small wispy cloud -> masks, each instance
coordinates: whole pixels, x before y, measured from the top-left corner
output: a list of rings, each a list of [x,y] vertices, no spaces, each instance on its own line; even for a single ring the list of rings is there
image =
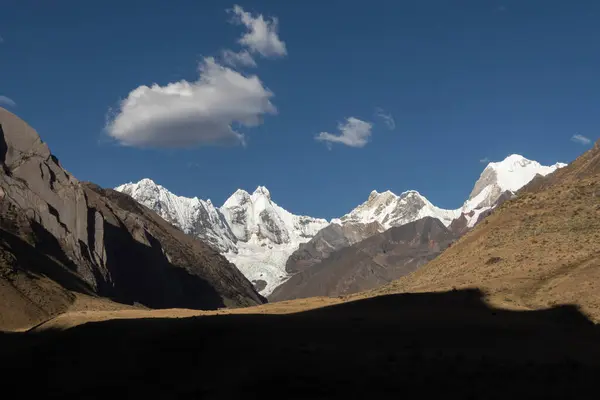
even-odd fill
[[[222,58],[224,63],[233,67],[240,66],[255,67],[257,66],[256,62],[252,56],[247,50],[243,50],[239,52],[235,52],[231,50],[224,50],[222,53]]]
[[[588,145],[592,143],[591,139],[579,134],[578,134],[571,136],[571,141],[584,145]]]
[[[287,54],[286,44],[280,38],[278,34],[278,20],[276,17],[266,18],[261,14],[254,15],[245,11],[240,5],[236,5],[230,10],[234,15],[233,23],[246,26],[247,32],[237,42],[245,47],[252,53],[257,53],[266,58],[272,58],[284,56]]]
[[[0,105],[4,105],[12,107],[16,107],[16,103],[10,98],[9,97],[0,95]]]
[[[4,40],[2,36],[0,36],[0,44],[5,42],[4,41]]]
[[[487,157],[483,158],[478,161],[481,163],[489,163],[490,161],[491,160]]]
[[[319,141],[323,141],[330,145],[333,143],[340,143],[352,147],[360,148],[366,145],[371,135],[372,128],[372,124],[354,117],[348,117],[345,123],[339,123],[338,125],[339,135],[332,134],[327,132],[321,132],[319,135],[315,136],[315,140]]]
[[[379,108],[375,108],[375,116],[381,119],[382,119],[385,124],[390,130],[394,130],[396,126],[395,121],[391,113],[386,113],[383,109]]]
[[[188,162],[186,166],[188,167],[186,168],[192,169],[197,168],[201,168],[201,165],[199,163],[195,162]]]

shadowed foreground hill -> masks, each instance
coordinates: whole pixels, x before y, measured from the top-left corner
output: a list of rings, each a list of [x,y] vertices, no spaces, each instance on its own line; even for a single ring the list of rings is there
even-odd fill
[[[481,398],[585,398],[595,386],[600,364],[599,330],[572,306],[565,306],[539,311],[511,311],[490,308],[482,302],[482,294],[475,290],[442,293],[390,295],[360,300],[289,315],[227,315],[177,319],[145,319],[113,320],[82,325],[63,331],[3,335],[1,346],[3,390],[22,389],[23,376],[35,383],[28,386],[27,393],[34,396],[69,398],[109,398],[131,396],[138,398],[239,398],[396,398],[400,395],[470,399]]]
[[[596,321],[600,321],[600,140],[594,147],[567,166],[545,177],[538,177],[520,191],[516,198],[505,202],[485,220],[437,258],[413,273],[366,295],[406,292],[426,292],[469,287],[477,287],[483,289],[494,304],[522,308],[542,308],[556,304],[578,304],[582,311]]]

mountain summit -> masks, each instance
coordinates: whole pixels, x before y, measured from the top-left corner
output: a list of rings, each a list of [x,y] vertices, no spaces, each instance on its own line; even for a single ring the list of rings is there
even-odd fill
[[[463,207],[463,211],[470,211],[479,208],[492,206],[502,193],[509,191],[514,193],[532,180],[537,175],[545,176],[567,165],[563,163],[557,163],[551,166],[544,166],[536,161],[529,160],[520,155],[512,154],[502,161],[489,163],[480,176],[473,189],[467,201]]]

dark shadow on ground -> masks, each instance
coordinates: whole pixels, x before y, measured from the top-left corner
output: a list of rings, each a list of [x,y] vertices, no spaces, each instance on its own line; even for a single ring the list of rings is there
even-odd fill
[[[66,331],[2,336],[3,348],[1,374],[6,394],[16,386],[24,393],[47,397],[108,398],[131,396],[138,398],[267,398],[290,399],[323,398],[428,398],[433,395],[443,399],[518,398],[593,398],[600,365],[600,331],[574,307],[563,306],[541,311],[522,312],[492,309],[484,304],[480,291],[468,290],[431,294],[388,295],[291,315],[229,315],[180,319],[117,320],[83,325]],[[31,383],[23,392],[22,380],[27,378]]]

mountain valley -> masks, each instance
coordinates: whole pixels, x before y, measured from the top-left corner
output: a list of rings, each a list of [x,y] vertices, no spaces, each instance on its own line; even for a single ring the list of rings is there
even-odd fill
[[[37,379],[28,392],[38,396],[104,398],[120,388],[145,396],[229,398],[234,396],[267,397],[289,393],[298,398],[348,398],[360,395],[382,398],[401,391],[476,398],[552,395],[565,398],[590,393],[599,367],[600,330],[590,321],[600,321],[600,302],[597,290],[600,230],[600,143],[566,167],[546,169],[515,155],[486,167],[469,200],[458,210],[438,210],[416,192],[373,194],[356,212],[332,221],[292,215],[275,204],[264,186],[251,194],[239,190],[219,209],[206,200],[178,198],[149,180],[114,190],[79,181],[66,172],[30,127],[9,112],[0,112],[0,153],[4,154],[1,186],[0,265],[0,353],[6,390],[17,390],[24,375]],[[281,285],[264,286],[275,301],[266,304],[247,278],[227,259],[257,257],[253,276],[259,277],[269,251],[280,249],[283,255],[272,262],[274,271],[286,273]],[[504,186],[499,168],[518,173],[532,164],[538,169],[514,186]],[[499,377],[513,385],[499,384]]]

